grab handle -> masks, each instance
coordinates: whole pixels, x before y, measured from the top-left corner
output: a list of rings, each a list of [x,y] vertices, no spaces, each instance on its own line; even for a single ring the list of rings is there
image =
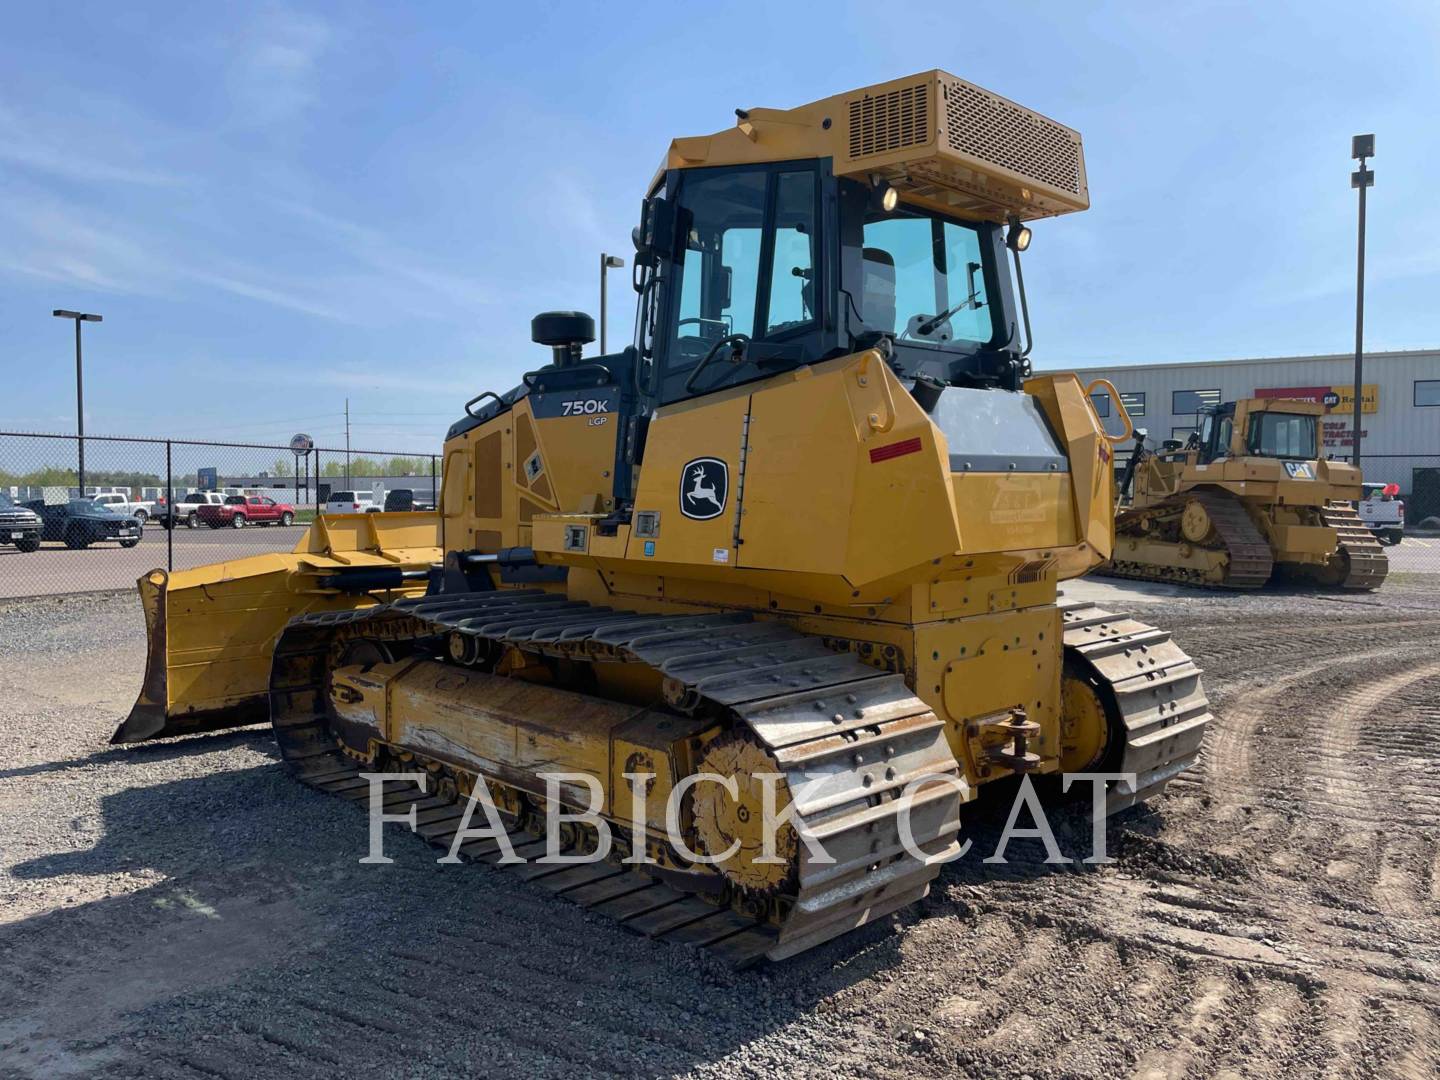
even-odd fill
[[[896,407],[884,367],[884,358],[877,350],[871,349],[862,354],[857,374],[858,385],[865,386],[868,382],[871,370],[870,366],[872,358],[877,362],[878,370],[876,376],[880,382],[886,408],[886,417],[883,422],[878,413],[873,412],[868,415],[867,420],[872,431],[882,434],[891,431],[896,420]]]
[[[1086,386],[1085,393],[1097,420],[1103,437],[1114,446],[1132,437],[1134,430],[1133,424],[1118,391],[1108,379],[1098,378]],[[1112,435],[1105,431],[1104,425],[1093,400],[1093,391],[1097,386],[1104,389],[1113,402],[1126,430],[1120,435]]]

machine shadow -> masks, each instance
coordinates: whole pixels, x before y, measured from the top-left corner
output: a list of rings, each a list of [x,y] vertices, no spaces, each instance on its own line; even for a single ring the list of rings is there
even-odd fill
[[[227,1042],[242,1061],[260,1044],[305,1046],[318,1039],[312,1010],[342,1009],[347,1023],[389,1032],[412,1022],[430,1060],[458,1069],[475,1061],[487,1009],[528,1034],[518,1042],[511,1030],[494,1042],[523,1073],[592,1072],[599,1063],[572,1056],[573,1024],[630,1038],[636,1067],[650,1075],[682,1072],[714,1062],[811,1011],[820,1000],[899,965],[904,935],[896,930],[920,912],[883,919],[784,963],[737,971],[691,947],[651,941],[489,865],[437,865],[438,851],[402,826],[385,826],[386,865],[360,865],[368,840],[365,807],[300,787],[277,765],[260,766],[123,790],[102,798],[103,832],[92,847],[22,861],[9,872],[22,881],[53,881],[57,894],[73,890],[66,877],[118,874],[156,876],[157,884],[47,911],[0,928],[0,945],[15,976],[0,1002],[9,1014],[43,1024],[69,1010],[72,997],[90,1021],[82,1040],[111,1044],[137,1060],[204,1064],[198,1041],[224,1061]],[[416,1042],[402,1038],[368,1065],[381,1073],[404,1073],[415,1064]],[[626,1026],[629,1002],[668,1017],[659,1036],[650,1022]],[[437,978],[462,989],[437,998]],[[302,989],[303,1004],[291,1006],[286,994]],[[63,1022],[57,1037],[82,1039]],[[257,1022],[254,1002],[271,1001]],[[207,737],[242,741],[246,734]],[[293,1075],[277,1062],[274,1075]]]
[[[116,746],[77,758],[71,758],[0,770],[0,780],[92,768],[120,762],[134,764],[182,759],[243,746],[247,746],[278,760],[279,754],[269,725],[263,727],[257,726],[172,740]]]

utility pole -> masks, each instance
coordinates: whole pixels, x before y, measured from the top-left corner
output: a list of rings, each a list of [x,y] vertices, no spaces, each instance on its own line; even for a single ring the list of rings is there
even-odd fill
[[[1366,159],[1374,154],[1374,134],[1352,136],[1352,157],[1360,161],[1359,170],[1352,173],[1351,184],[1358,192],[1357,290],[1356,295],[1355,356],[1353,399],[1353,463],[1358,469],[1361,464],[1362,397],[1363,375],[1363,341],[1366,211],[1366,191],[1374,182],[1374,172],[1367,168]]]
[[[349,403],[348,396],[345,400],[345,428],[346,450],[345,479],[347,488],[351,484],[350,472],[350,422]]]
[[[606,355],[607,305],[607,270],[613,268],[622,268],[626,265],[624,259],[618,256],[613,256],[602,252],[600,258],[600,355]]]
[[[89,321],[98,322],[103,321],[102,315],[58,309],[51,311],[54,317],[74,319],[75,328],[76,383],[77,401],[77,433],[78,467],[77,473],[78,497],[83,499],[85,495],[85,469],[83,413],[83,376],[81,323]]]

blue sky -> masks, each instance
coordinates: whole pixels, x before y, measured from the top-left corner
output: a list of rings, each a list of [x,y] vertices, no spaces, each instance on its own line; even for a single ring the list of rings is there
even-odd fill
[[[1440,347],[1440,211],[1434,194],[1440,174],[1440,9],[1431,3],[886,3],[778,4],[94,4],[8,6],[0,54],[0,428],[73,431],[73,333],[51,308],[98,310],[106,322],[86,329],[87,430],[283,440],[298,428],[333,443],[348,393],[356,447],[431,449],[464,400],[484,389],[506,389],[547,356],[527,339],[530,315],[551,308],[596,309],[598,251],[625,253],[642,192],[670,138],[729,126],[735,106],[784,106],[938,66],[1046,113],[1084,134],[1093,210],[1040,224],[1025,266],[1041,366],[1347,351],[1353,344],[1355,195],[1348,186],[1350,134],[1376,132],[1378,181],[1371,194],[1367,348]],[[631,299],[624,272],[612,275],[612,343],[629,332]]]

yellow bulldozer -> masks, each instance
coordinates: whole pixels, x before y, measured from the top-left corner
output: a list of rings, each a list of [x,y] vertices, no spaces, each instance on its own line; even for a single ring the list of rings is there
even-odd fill
[[[1113,544],[1112,442],[1074,375],[1032,377],[1020,253],[1030,242],[1028,221],[1089,206],[1081,141],[1075,131],[942,71],[931,71],[792,108],[739,110],[733,127],[672,142],[645,198],[635,238],[636,337],[622,352],[585,357],[594,323],[580,312],[547,312],[532,321],[532,338],[552,354],[509,391],[475,396],[446,435],[438,512],[323,516],[294,550],[140,580],[151,649],[141,697],[114,737],[120,743],[268,720],[294,776],[318,789],[363,803],[373,771],[405,774],[383,788],[386,805],[414,807],[421,835],[452,847],[471,795],[487,794],[509,836],[466,841],[457,854],[497,863],[646,935],[704,946],[735,963],[790,956],[919,900],[958,845],[959,809],[986,782],[1099,770],[1130,774],[1102,793],[1111,812],[1152,796],[1195,761],[1210,714],[1197,667],[1165,631],[1091,604],[1062,600],[1056,586],[1103,563]],[[548,813],[596,804],[615,841],[605,862],[538,862],[549,844],[581,856],[601,845],[598,824],[575,823],[541,838]],[[766,852],[767,797],[793,809]]]
[[[1258,588],[1275,576],[1286,580],[1355,589],[1376,589],[1388,574],[1388,559],[1351,504],[1363,493],[1360,468],[1323,457],[1321,421],[1325,408],[1317,403],[1254,397],[1222,404],[1204,412],[1201,424],[1185,445],[1176,440],[1151,453],[1140,431],[1121,478],[1114,553],[1103,573],[1124,577],[1233,589]]]

